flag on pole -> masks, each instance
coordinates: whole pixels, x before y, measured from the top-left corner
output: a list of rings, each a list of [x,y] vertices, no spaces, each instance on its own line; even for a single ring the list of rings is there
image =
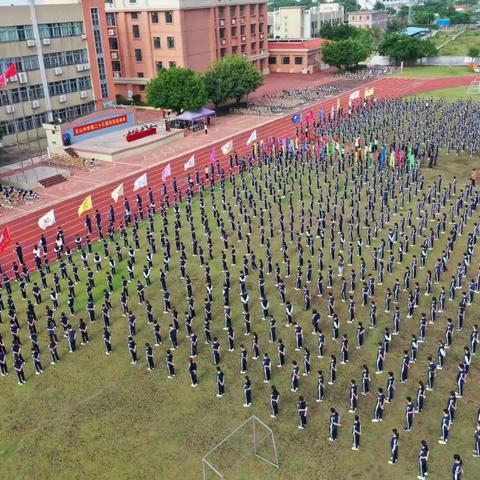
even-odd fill
[[[168,177],[171,176],[171,165],[169,162],[166,167],[163,169],[162,174],[162,181],[165,182]]]
[[[5,226],[1,234],[0,235],[0,253],[2,253],[11,242],[11,238],[8,226]]]
[[[122,196],[124,194],[124,190],[123,183],[122,183],[119,185],[112,191],[111,196],[114,201],[117,202],[121,195]]]
[[[336,107],[338,112],[340,109],[340,97],[337,97],[337,105]]]
[[[91,195],[88,195],[82,202],[79,207],[78,210],[78,215],[79,217],[85,212],[92,209],[93,207],[92,203],[92,199]]]
[[[11,63],[5,71],[4,74],[5,78],[7,79],[16,75],[17,73],[16,63]]]
[[[352,101],[359,98],[360,96],[360,90],[356,90],[350,94],[349,99]]]
[[[309,111],[306,115],[306,122],[308,122],[312,121],[314,116],[313,111]]]
[[[211,164],[215,164],[216,162],[216,155],[215,148],[212,148],[210,153],[209,156],[209,163]]]
[[[293,122],[291,123],[297,124],[301,122],[301,114],[299,113],[297,113],[293,115],[291,121]]]
[[[184,170],[186,170],[195,166],[195,155],[192,155],[189,159],[184,165]]]
[[[253,131],[250,135],[246,143],[247,146],[249,146],[249,145],[257,140],[257,135],[256,130],[253,130]]]
[[[366,88],[365,90],[364,97],[366,98],[374,95],[374,88],[372,87],[370,88]]]
[[[54,209],[52,209],[49,211],[38,220],[38,224],[41,229],[44,230],[48,227],[51,226],[56,223],[55,215],[54,213]]]
[[[233,140],[231,140],[225,144],[221,147],[222,152],[224,155],[228,155],[233,149]]]
[[[144,174],[137,178],[134,183],[133,190],[134,191],[136,191],[143,187],[147,186],[148,181],[147,180],[147,173],[144,173]],[[162,174],[162,180],[163,178],[163,172]]]

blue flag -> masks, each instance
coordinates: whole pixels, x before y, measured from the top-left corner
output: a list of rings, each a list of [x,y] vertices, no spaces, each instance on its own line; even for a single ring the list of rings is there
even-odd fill
[[[297,114],[293,115],[292,119],[292,123],[297,124],[301,122],[301,114],[299,113],[295,113]]]

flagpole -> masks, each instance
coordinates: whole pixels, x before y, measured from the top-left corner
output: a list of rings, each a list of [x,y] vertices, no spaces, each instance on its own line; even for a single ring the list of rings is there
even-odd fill
[[[22,107],[22,111],[23,117],[25,124],[25,129],[27,137],[28,147],[29,150],[31,163],[32,167],[34,166],[33,162],[33,158],[31,146],[29,133],[28,132],[28,128],[26,120],[24,105],[24,103],[21,97],[20,88],[19,90],[19,99]],[[35,126],[34,115],[32,115],[32,120],[34,128]],[[28,90],[26,91],[27,95],[27,99],[28,97]]]
[[[7,97],[12,114],[12,117],[15,133],[17,145],[17,149],[19,154],[20,160],[22,167],[22,171],[23,173],[24,166],[20,148],[20,142],[19,140],[17,124],[15,114],[15,110],[12,98],[11,96],[11,92],[8,87],[8,83],[7,79],[5,79],[6,85],[5,85],[7,93]],[[25,180],[25,176],[24,174],[24,178]]]

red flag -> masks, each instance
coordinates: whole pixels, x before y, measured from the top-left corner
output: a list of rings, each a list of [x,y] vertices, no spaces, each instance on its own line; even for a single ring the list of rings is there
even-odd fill
[[[5,226],[1,234],[0,235],[0,253],[2,253],[11,242],[10,232],[9,231],[8,226]]]
[[[4,88],[2,87],[6,86],[6,79],[4,74],[0,74],[0,88]]]
[[[209,163],[211,164],[215,164],[216,162],[216,155],[215,148],[212,148],[212,149],[209,156]]]
[[[313,111],[309,111],[306,116],[306,122],[311,122],[309,121],[313,120],[313,115],[314,117]]]
[[[8,67],[4,73],[5,78],[7,79],[16,75],[17,73],[16,63],[11,63]]]

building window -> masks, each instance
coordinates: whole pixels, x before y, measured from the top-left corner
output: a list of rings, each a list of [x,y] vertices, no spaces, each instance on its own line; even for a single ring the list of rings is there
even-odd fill
[[[281,59],[281,63],[284,65],[289,65],[290,63],[290,57],[288,56],[283,56]]]
[[[137,72],[137,78],[144,78],[144,73],[142,72]]]
[[[169,61],[169,68],[174,68],[178,65],[176,65],[176,61]]]
[[[159,23],[159,21],[158,12],[152,12],[151,15],[151,22],[155,24]]]
[[[155,49],[160,49],[161,47],[161,41],[160,37],[153,37],[153,45]]]
[[[139,91],[145,91],[145,85],[139,85]]]
[[[270,62],[268,63],[273,65],[277,63],[277,58],[274,56],[270,56],[268,60]]]
[[[171,11],[166,11],[165,14],[165,23],[168,24],[172,24],[173,22],[173,12]]]
[[[171,49],[175,48],[175,41],[174,37],[167,37],[167,46],[170,50]]]
[[[240,33],[242,36],[245,35],[246,29],[245,25],[242,25],[240,28]]]
[[[131,12],[131,14],[130,15],[132,20],[138,20],[138,12]]]
[[[109,94],[107,77],[102,38],[102,34],[99,15],[99,9],[95,7],[90,9],[94,41],[95,46],[97,69],[98,67],[98,74],[100,82],[101,98],[108,98]],[[86,88],[82,86],[79,90],[85,90],[90,87]],[[83,31],[83,24],[82,29]]]
[[[230,16],[234,17],[236,14],[236,6],[230,6]]]
[[[219,19],[224,19],[225,12],[224,11],[224,7],[222,6],[218,8]]]
[[[237,27],[235,26],[233,27],[231,27],[231,35],[232,37],[236,37],[237,35]]]
[[[118,41],[116,37],[110,37],[109,40],[109,45],[111,50],[118,50]]]
[[[135,49],[134,52],[136,62],[142,62],[142,50],[140,49]]]
[[[296,56],[295,59],[295,64],[298,65],[302,65],[303,63],[303,57],[299,56]]]
[[[112,61],[111,63],[112,67],[112,71],[116,72],[120,72],[121,70],[121,65],[119,61]]]
[[[233,46],[232,49],[232,54],[235,55],[238,53],[238,48],[237,46]]]
[[[115,26],[116,24],[116,22],[115,13],[109,13],[111,12],[107,13],[106,12],[107,25],[110,26]]]
[[[251,34],[255,34],[256,32],[256,24],[251,24],[250,27],[250,32]]]
[[[161,61],[155,61],[155,65],[157,73],[161,72],[163,69],[163,62]]]
[[[139,25],[132,25],[132,32],[133,38],[137,39],[140,38],[140,30]]]

